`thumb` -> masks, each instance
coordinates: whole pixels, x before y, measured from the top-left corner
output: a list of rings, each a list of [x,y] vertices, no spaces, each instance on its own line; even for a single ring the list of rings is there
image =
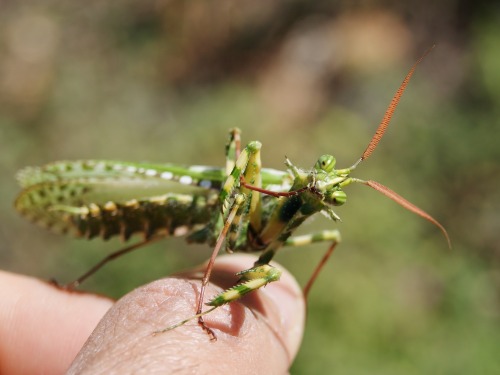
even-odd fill
[[[217,334],[217,341],[210,341],[209,336],[200,328],[195,319],[173,330],[153,336],[153,332],[167,327],[194,315],[200,286],[199,277],[195,278],[193,273],[183,274],[181,278],[170,278],[159,280],[135,290],[118,301],[99,324],[72,364],[69,373],[155,373],[213,373],[226,374],[267,373],[278,374],[287,372],[298,350],[303,333],[305,306],[301,291],[296,282],[288,272],[284,271],[280,280],[240,300],[218,308],[204,317],[205,322]],[[247,255],[233,255],[218,258],[212,274],[213,282],[225,288],[232,286],[238,280],[234,273],[252,267],[255,258]],[[206,296],[210,297],[220,292],[222,288],[211,285],[207,288]],[[203,273],[198,271],[197,276]]]

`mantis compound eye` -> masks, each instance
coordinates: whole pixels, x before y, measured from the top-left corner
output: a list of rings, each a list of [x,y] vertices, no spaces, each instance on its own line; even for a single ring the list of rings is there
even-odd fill
[[[345,192],[340,190],[336,190],[338,191],[332,191],[327,193],[326,196],[326,201],[331,204],[338,206],[343,205],[347,200],[347,196]]]
[[[318,171],[330,172],[334,170],[336,162],[336,160],[333,156],[329,155],[322,155],[318,160],[315,165],[315,169]]]

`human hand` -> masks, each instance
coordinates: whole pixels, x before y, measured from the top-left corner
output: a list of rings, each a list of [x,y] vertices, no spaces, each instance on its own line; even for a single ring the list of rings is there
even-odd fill
[[[200,283],[189,279],[186,272],[182,277],[159,280],[135,290],[115,303],[105,298],[83,293],[69,293],[37,280],[0,272],[0,287],[5,302],[0,309],[1,334],[0,347],[0,373],[63,373],[81,348],[68,373],[220,373],[262,373],[277,374],[286,373],[298,350],[302,335],[305,311],[302,295],[296,281],[285,271],[280,281],[272,284],[238,302],[224,306],[205,316],[205,321],[217,334],[217,342],[211,342],[207,334],[193,321],[171,331],[154,336],[153,332],[178,322],[193,314]],[[212,280],[224,288],[233,285],[236,272],[249,267],[255,258],[244,255],[232,255],[217,259]],[[211,285],[205,294],[209,297],[220,291]],[[95,327],[88,341],[83,343]]]

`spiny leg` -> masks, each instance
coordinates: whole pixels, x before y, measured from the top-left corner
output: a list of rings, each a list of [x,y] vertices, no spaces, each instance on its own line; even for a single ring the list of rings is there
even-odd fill
[[[240,227],[249,222],[242,219],[242,215],[259,215],[260,197],[249,190],[239,186],[240,177],[243,176],[259,186],[261,182],[260,169],[260,151],[261,145],[258,141],[249,143],[241,153],[239,149],[239,130],[235,129],[231,132],[230,140],[226,149],[226,159],[227,165],[233,165],[221,190],[219,197],[221,204],[221,213],[214,218],[213,227],[220,228],[218,222],[222,219],[224,224],[217,238],[215,246],[206,268],[198,298],[196,314],[176,324],[154,333],[155,334],[162,333],[183,325],[194,319],[198,319],[198,323],[212,340],[216,340],[215,333],[204,323],[203,316],[225,303],[231,302],[230,297],[222,299],[228,301],[223,303],[214,302],[217,298],[208,303],[212,308],[202,312],[205,291],[210,279],[216,257],[225,241],[229,242],[227,246],[236,242],[237,238],[228,238],[228,233],[231,229],[231,236],[235,233],[241,235]],[[237,154],[237,160],[232,164]],[[248,284],[254,281],[248,279]]]
[[[235,197],[234,203],[230,211],[223,228],[218,237],[213,251],[206,268],[203,278],[197,305],[196,316],[198,316],[198,323],[209,335],[211,340],[216,340],[215,332],[204,324],[202,310],[205,290],[209,282],[212,270],[217,256],[226,238],[227,233],[234,218],[239,208],[246,198],[240,194]]]
[[[195,319],[199,321],[207,314],[222,306],[237,300],[247,294],[257,290],[271,282],[278,281],[281,275],[281,271],[276,268],[269,265],[261,265],[244,271],[238,272],[237,275],[241,276],[240,283],[220,293],[205,304],[212,307],[207,310],[199,313],[192,316],[166,328],[152,333],[155,335],[169,331],[181,326]],[[216,340],[216,337],[213,331],[203,323],[202,324],[203,329],[210,335],[212,340]]]
[[[239,272],[238,275],[242,276],[240,280],[242,283],[224,292],[217,296],[206,305],[213,306],[219,306],[233,301],[252,291],[256,290],[266,285],[271,282],[279,280],[281,273],[278,269],[268,264],[274,255],[276,251],[268,250],[262,254],[256,262],[253,268]],[[306,300],[312,286],[335,249],[336,245],[341,242],[341,236],[339,230],[326,230],[312,234],[290,237],[283,243],[283,246],[303,246],[318,242],[326,242],[331,241],[331,244],[314,270],[310,278],[303,289],[304,296]]]
[[[311,276],[303,289],[303,292],[305,300],[307,301],[310,290],[312,286],[316,280],[324,266],[327,262],[332,254],[338,242],[332,242],[332,243],[314,270]]]
[[[230,174],[234,168],[237,159],[238,159],[241,152],[241,143],[240,130],[237,128],[235,128],[230,130],[229,140],[226,146],[226,176],[230,175]]]
[[[216,296],[205,305],[218,307],[229,303],[239,299],[249,293],[257,290],[271,282],[278,281],[281,275],[281,271],[274,267],[267,264],[258,266],[239,272],[235,275],[240,276],[240,282],[236,285],[228,289]]]
[[[108,263],[124,255],[140,248],[146,245],[156,241],[164,237],[162,236],[156,236],[145,240],[141,241],[133,245],[124,248],[114,252],[105,257],[100,261],[93,266],[87,271],[79,277],[73,281],[63,285],[59,285],[54,279],[53,282],[54,284],[64,289],[69,290],[73,290],[104,266]]]
[[[203,322],[202,317],[219,307],[237,300],[247,294],[257,290],[270,283],[279,280],[281,275],[281,270],[267,264],[261,264],[237,273],[240,277],[240,283],[220,293],[210,300],[206,305],[212,308],[202,312],[199,308],[196,314],[164,329],[154,332],[154,335],[172,330],[185,324],[195,319],[202,320],[201,326],[210,336],[212,340],[216,339],[214,332]],[[332,241],[332,243],[313,273],[304,290],[305,296],[307,300],[307,295],[313,283],[316,279],[320,271],[332,253],[334,248],[341,240],[339,231],[335,230],[326,230],[314,234],[291,237],[283,244],[286,246],[301,246],[317,242]],[[222,244],[223,236],[222,232],[218,242],[219,248]],[[213,267],[213,262],[211,262],[210,268]],[[210,261],[215,260],[213,256]],[[226,224],[226,231],[229,226]],[[207,274],[209,279],[210,273]]]
[[[231,172],[228,176],[221,190],[219,198],[222,205],[222,212],[224,213],[228,210],[233,192],[240,188],[240,178],[243,174],[246,180],[251,180],[251,183],[260,187],[261,182],[260,169],[260,153],[261,143],[256,141],[255,141],[248,144],[240,154]]]
[[[219,198],[222,204],[222,216],[224,219],[224,225],[218,236],[215,246],[208,264],[203,278],[195,316],[197,316],[199,325],[207,332],[212,340],[216,339],[214,332],[204,324],[202,311],[205,291],[208,284],[216,257],[227,238],[227,233],[231,228],[231,233],[241,234],[240,228],[247,220],[240,220],[244,210],[250,214],[250,224],[256,220],[260,220],[260,196],[238,186],[241,176],[243,175],[259,186],[261,182],[260,169],[260,152],[261,144],[258,142],[251,142],[245,148],[238,157],[231,172],[227,178],[221,191]],[[228,243],[236,243],[237,238],[230,237]],[[240,133],[233,131],[232,135],[236,136]],[[239,148],[235,141],[235,151]],[[234,192],[238,193],[233,199],[232,196]],[[250,194],[246,196],[246,192]]]

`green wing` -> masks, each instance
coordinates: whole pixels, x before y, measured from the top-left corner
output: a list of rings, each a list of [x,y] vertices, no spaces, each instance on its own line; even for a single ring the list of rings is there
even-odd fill
[[[84,212],[84,208],[93,205],[101,206],[111,202],[117,205],[128,205],[130,201],[147,202],[165,202],[164,196],[178,196],[177,211],[185,203],[187,209],[194,196],[206,197],[213,195],[217,184],[220,185],[222,170],[208,167],[203,170],[192,170],[172,165],[157,165],[92,160],[88,161],[58,162],[41,167],[28,167],[18,173],[19,184],[24,188],[15,202],[16,209],[24,216],[34,222],[57,232],[66,232],[74,228],[74,222],[69,218]]]

